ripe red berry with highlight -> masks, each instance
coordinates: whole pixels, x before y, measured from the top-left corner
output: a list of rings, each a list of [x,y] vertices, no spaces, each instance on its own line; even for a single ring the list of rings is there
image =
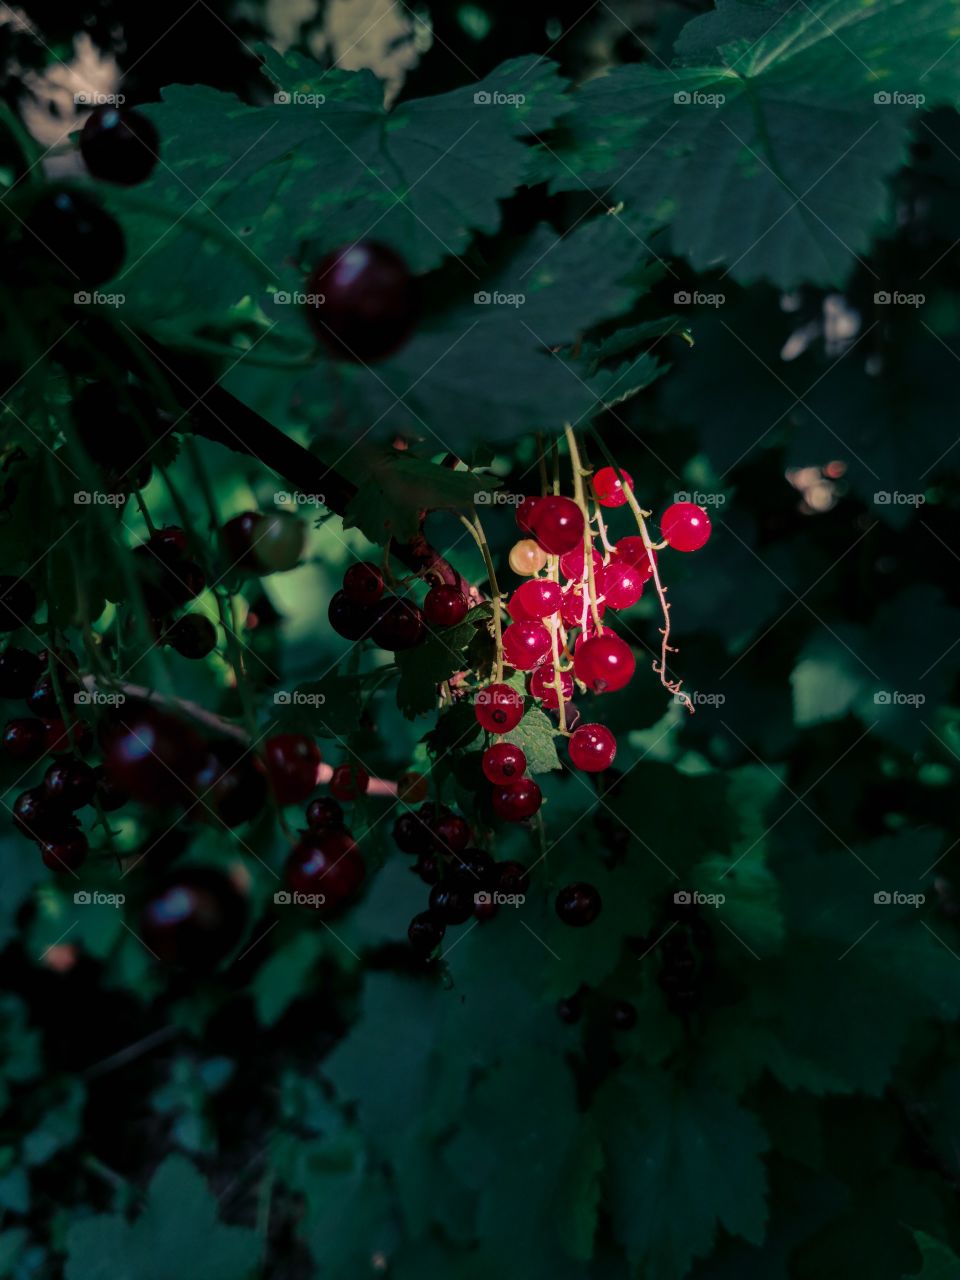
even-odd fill
[[[620,637],[607,629],[602,635],[595,635],[581,641],[576,647],[574,665],[576,676],[594,692],[599,693],[619,691],[628,683],[635,671],[635,660],[632,650]]]
[[[334,355],[347,361],[364,362],[378,361],[392,354],[409,338],[417,319],[418,295],[416,282],[403,259],[391,248],[373,241],[361,241],[338,248],[322,260],[308,278],[306,293],[321,301],[310,303],[307,316],[312,329]]]
[[[359,765],[346,763],[335,767],[329,784],[331,794],[339,801],[353,801],[360,795],[365,794],[369,787],[370,778],[368,773]]]
[[[312,896],[316,900],[302,904],[322,914],[331,914],[359,889],[366,875],[365,864],[354,840],[345,830],[334,830],[307,833],[293,849],[284,867],[284,881],[291,891]]]
[[[704,509],[689,502],[677,502],[667,508],[661,517],[660,526],[664,539],[672,549],[684,552],[691,552],[701,549],[709,539],[711,532],[711,524],[709,516]]]
[[[328,798],[319,798],[314,800],[307,806],[305,815],[308,826],[314,830],[342,829],[344,825],[344,818],[343,811],[336,800]]]
[[[283,805],[304,802],[315,788],[317,781],[317,769],[321,762],[321,753],[313,740],[305,735],[286,733],[269,738],[265,744],[264,755],[268,774],[278,803]]]
[[[656,562],[657,556],[655,551],[648,551],[641,536],[635,535],[622,538],[615,545],[616,559],[632,566],[640,572],[643,583],[653,577],[653,566]]]
[[[361,562],[350,566],[345,573],[343,580],[343,593],[350,602],[360,605],[374,604],[382,597],[384,589],[383,575],[378,566],[367,562]]]
[[[113,105],[103,105],[93,110],[84,123],[79,140],[80,151],[88,171],[93,177],[125,186],[135,185],[145,180],[153,170],[158,158],[159,136],[155,127],[149,119],[135,110],[123,110]]]
[[[598,502],[602,507],[613,508],[623,506],[627,501],[624,485],[632,492],[634,487],[632,478],[629,473],[622,468],[618,469],[623,478],[623,483],[618,476],[617,470],[612,467],[606,466],[597,471],[592,481],[592,486]]]
[[[69,810],[75,810],[91,802],[97,790],[97,776],[92,767],[81,761],[72,759],[52,763],[45,775],[44,787],[47,794],[52,800],[64,804]]]
[[[538,502],[530,517],[530,530],[536,540],[544,550],[551,554],[561,555],[572,550],[578,543],[583,541],[584,529],[584,519],[581,510],[573,500],[559,495],[549,495]]]
[[[514,622],[504,631],[502,639],[504,656],[508,664],[518,670],[532,670],[550,656],[552,643],[550,632],[538,622]]]
[[[432,626],[449,627],[458,624],[465,618],[469,609],[469,604],[465,594],[452,584],[438,583],[429,590],[423,603],[423,615]]]
[[[4,754],[15,760],[30,760],[39,758],[47,749],[47,738],[44,723],[38,719],[28,718],[18,718],[8,722],[4,728],[2,740]]]
[[[405,599],[394,598],[389,601],[382,602],[381,612],[370,633],[372,640],[378,647],[396,652],[416,647],[423,639],[425,630],[422,612],[416,605]]]
[[[12,809],[13,823],[20,832],[34,840],[67,838],[78,826],[76,818],[62,801],[50,796],[42,787],[33,787],[19,794],[14,802]]]
[[[546,709],[557,709],[559,705],[559,700],[557,695],[554,664],[543,664],[533,672],[529,680],[529,690],[532,696],[540,700]],[[574,686],[573,676],[567,671],[563,671],[560,676],[563,698],[566,703],[572,698]]]
[[[616,610],[630,607],[640,599],[643,589],[643,578],[639,570],[632,566],[619,561],[612,561],[600,571],[596,585],[598,592],[603,595],[606,604]]]
[[[568,749],[570,758],[575,767],[586,772],[599,772],[609,767],[616,756],[617,746],[615,736],[606,726],[599,724],[586,724],[577,728],[568,741]]]
[[[344,638],[354,641],[362,639],[371,633],[379,618],[376,604],[370,605],[361,604],[349,598],[345,589],[335,593],[331,598],[328,608],[328,619],[333,630]]]
[[[584,594],[579,584],[567,586],[563,593],[561,608],[561,619],[567,627],[579,627],[583,625],[584,615]],[[602,619],[606,610],[606,603],[602,600],[597,600],[597,614]],[[592,608],[588,606],[586,611],[588,627],[592,616]]]
[[[246,925],[248,903],[231,879],[216,869],[189,865],[169,875],[147,901],[140,917],[137,933],[153,955],[163,963],[201,971],[215,967],[238,943]]]
[[[522,777],[526,769],[526,756],[520,747],[504,741],[493,745],[484,752],[481,763],[484,775],[490,782],[500,785],[508,785]]]
[[[562,593],[559,584],[547,578],[535,578],[522,583],[516,590],[511,600],[511,612],[514,602],[518,603],[522,616],[530,620],[541,620],[557,613],[560,608]]]
[[[539,787],[533,779],[525,776],[510,785],[495,787],[492,794],[492,807],[497,816],[507,821],[520,822],[532,816],[541,808],[542,795]]]
[[[541,499],[534,496],[524,496],[516,508],[515,517],[517,526],[525,533],[531,532],[531,526],[530,521],[534,510]]]
[[[474,705],[475,715],[482,727],[493,733],[504,734],[517,726],[523,716],[523,697],[518,691],[503,683],[492,683],[479,691],[476,696]]]
[[[457,814],[447,813],[439,816],[431,825],[431,830],[436,848],[440,853],[455,854],[462,852],[470,843],[470,827],[463,817]]]
[[[106,728],[103,761],[109,781],[133,799],[149,804],[162,805],[184,801],[191,796],[193,779],[202,765],[205,753],[200,738],[188,724],[151,704],[127,704],[119,709],[116,720]]]
[[[62,872],[76,871],[86,859],[88,848],[88,841],[86,835],[79,831],[65,837],[42,841],[39,845],[42,859],[45,865],[52,870]]]
[[[581,541],[578,546],[560,557],[559,564],[560,571],[567,579],[579,582],[583,580],[584,560],[584,549]],[[598,574],[603,565],[603,558],[595,549],[591,548],[591,558],[593,563],[594,575]]]

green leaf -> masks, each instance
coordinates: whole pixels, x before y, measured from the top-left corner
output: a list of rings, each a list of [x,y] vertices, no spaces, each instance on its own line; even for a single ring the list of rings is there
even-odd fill
[[[405,543],[419,534],[424,511],[451,509],[471,510],[475,502],[482,502],[502,483],[495,477],[439,465],[411,453],[385,446],[359,449],[353,464],[363,479],[356,494],[347,506],[343,522],[345,528],[357,528],[373,543],[384,545],[392,538]]]
[[[561,765],[557,752],[557,739],[559,735],[555,724],[545,712],[537,706],[529,706],[519,724],[505,736],[506,740],[520,747],[525,753],[528,773],[541,773],[560,769]]]
[[[923,1256],[923,1265],[921,1271],[910,1273],[921,1280],[960,1280],[960,1261],[947,1245],[922,1231],[917,1231],[914,1236]],[[909,1280],[905,1275],[904,1280]]]
[[[705,1256],[712,1247],[718,1227],[757,1244],[762,1240],[766,1218],[765,1194],[766,1180],[762,1158],[768,1142],[756,1117],[731,1098],[704,1085],[684,1085],[664,1072],[625,1069],[602,1086],[593,1110],[607,1155],[609,1207],[615,1234],[647,1280],[672,1280],[685,1274],[694,1258]]]
[[[491,615],[491,605],[484,603],[473,607],[462,623],[450,628],[438,628],[427,633],[425,640],[413,649],[397,652],[396,661],[401,673],[397,691],[397,704],[405,716],[410,719],[436,709],[437,685],[465,668],[465,651],[477,633],[477,625],[485,622]]]
[[[667,224],[671,250],[702,272],[724,262],[742,283],[767,278],[784,289],[800,284],[841,285],[867,248],[888,207],[886,179],[905,162],[919,113],[915,105],[874,102],[876,93],[922,94],[928,107],[955,99],[960,52],[955,45],[957,10],[952,0],[817,0],[799,5],[782,0],[762,5],[720,0],[716,11],[689,24],[677,48],[683,59],[668,70],[646,64],[623,67],[589,81],[577,92],[575,112],[564,120],[571,137],[543,160],[553,172],[555,189],[580,189],[584,182],[624,202],[623,218],[640,236]],[[910,40],[903,40],[904,22],[910,23]]]
[[[203,1275],[206,1280],[242,1280],[253,1272],[258,1254],[258,1240],[253,1230],[225,1225],[218,1219],[217,1202],[205,1180],[192,1163],[180,1155],[168,1156],[155,1174],[148,1189],[145,1208],[133,1224],[116,1215],[97,1215],[74,1222],[67,1234],[66,1280],[168,1280],[171,1275]]]
[[[292,1002],[306,994],[310,989],[308,978],[323,948],[323,943],[316,933],[302,931],[273,954],[258,971],[250,986],[250,990],[259,1022],[265,1026],[271,1026],[279,1019]]]

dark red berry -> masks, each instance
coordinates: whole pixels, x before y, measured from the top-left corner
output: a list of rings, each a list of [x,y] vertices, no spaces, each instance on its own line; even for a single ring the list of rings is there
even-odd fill
[[[80,134],[80,150],[88,171],[93,177],[122,185],[135,185],[145,180],[153,169],[158,159],[159,137],[156,129],[149,119],[135,110],[122,110],[116,106],[106,105],[95,109],[86,120]]]
[[[505,683],[493,683],[480,690],[476,695],[474,704],[475,716],[482,727],[493,733],[505,733],[516,727],[523,715],[523,695]]]
[[[384,603],[379,616],[371,632],[371,638],[378,647],[393,651],[410,649],[419,644],[423,638],[425,630],[423,617],[418,607],[407,600],[395,598]]]
[[[429,824],[419,815],[413,812],[403,812],[396,818],[393,828],[393,838],[401,852],[413,855],[425,854],[433,848],[433,833]]]
[[[408,930],[408,938],[413,949],[419,955],[428,956],[434,952],[441,943],[445,934],[445,925],[436,913],[429,911],[414,916],[410,923]]]
[[[443,814],[432,823],[432,830],[436,847],[441,854],[454,854],[462,852],[468,846],[470,838],[470,829],[468,824],[462,816],[455,814]]]
[[[201,613],[190,613],[177,620],[164,634],[164,639],[184,658],[198,660],[207,656],[215,649],[217,640],[217,631],[212,621]]]
[[[0,656],[0,697],[15,699],[24,699],[28,697],[43,672],[44,660],[41,655],[21,648],[9,647]]]
[[[92,733],[88,724],[82,721],[75,721],[70,728],[60,719],[43,722],[44,751],[59,755],[69,753],[74,753],[82,756],[88,754],[92,746]]]
[[[539,545],[548,553],[561,555],[573,550],[584,539],[584,520],[582,511],[572,499],[554,495],[549,495],[538,502],[530,517],[530,529]]]
[[[375,242],[359,242],[338,249],[322,260],[308,278],[306,293],[320,300],[309,305],[308,318],[314,333],[340,358],[359,362],[376,361],[393,353],[408,339],[416,322],[418,308],[416,283],[402,258],[391,249]]]
[[[495,784],[510,784],[524,774],[526,769],[526,756],[520,747],[508,742],[497,742],[484,752],[481,762],[483,773],[488,780]]]
[[[221,741],[208,747],[204,761],[192,781],[192,790],[201,802],[192,812],[200,817],[209,816],[211,812],[227,827],[232,828],[253,819],[262,811],[267,799],[269,785],[254,756],[240,744],[232,741]]]
[[[485,851],[473,848],[467,848],[462,853],[455,856],[453,863],[454,873],[460,883],[472,892],[490,891],[498,887],[499,877],[499,869],[492,856]]]
[[[365,794],[368,789],[370,781],[369,774],[361,766],[354,764],[343,764],[334,768],[330,783],[330,792],[337,800],[346,801],[355,801],[359,795]]]
[[[363,605],[375,604],[382,597],[384,589],[383,575],[378,566],[367,562],[361,562],[351,566],[344,574],[343,583],[343,593],[347,599],[356,604]]]
[[[541,808],[542,796],[539,786],[532,778],[523,777],[510,785],[494,787],[492,794],[492,807],[497,816],[507,821],[522,821],[534,815]]]
[[[185,556],[189,545],[186,532],[180,526],[165,526],[151,534],[147,544],[153,551],[162,556],[172,557]]]
[[[634,1005],[626,1001],[619,1001],[614,1004],[611,1014],[611,1021],[614,1028],[618,1030],[628,1030],[635,1026],[637,1021],[637,1011]]]
[[[35,787],[22,792],[15,800],[12,811],[14,824],[22,833],[34,840],[68,837],[77,826],[77,821],[65,803],[52,797],[41,787]]]
[[[570,926],[581,927],[591,924],[599,915],[602,905],[600,894],[595,887],[589,884],[579,882],[564,887],[559,892],[555,901],[555,910],[562,922]]]
[[[380,616],[376,606],[361,604],[349,598],[344,591],[338,591],[331,599],[328,608],[328,619],[334,631],[345,638],[354,641],[362,639],[371,633]]]
[[[43,722],[35,719],[19,718],[8,722],[3,731],[3,750],[10,759],[27,761],[39,758],[48,748],[47,731]]]
[[[306,809],[305,815],[308,826],[313,830],[343,829],[344,824],[344,817],[342,809],[336,800],[328,798],[317,798],[310,802]]]
[[[440,864],[437,858],[430,854],[420,854],[412,869],[424,883],[432,886],[438,883],[440,876]]]
[[[577,644],[575,652],[574,669],[577,677],[593,691],[597,693],[618,691],[628,683],[635,671],[635,657],[628,644],[613,632],[606,630],[602,634],[590,636]]]
[[[60,706],[57,695],[57,686],[51,673],[47,672],[40,677],[27,700],[27,705],[30,711],[39,718],[48,720],[59,718]],[[72,675],[61,667],[57,674],[62,698],[67,705],[73,704],[75,694],[79,691],[80,685]]]
[[[568,749],[571,761],[578,769],[588,772],[599,772],[609,767],[615,758],[617,747],[615,736],[606,726],[599,724],[587,724],[577,727],[568,741]]]
[[[322,915],[332,914],[360,888],[365,876],[365,865],[353,838],[345,830],[327,830],[308,833],[292,851],[284,868],[284,880],[289,890],[296,894],[304,895],[310,900],[297,904],[307,906]]]
[[[503,633],[502,639],[504,656],[507,662],[517,670],[531,670],[546,661],[550,656],[552,644],[550,632],[539,622],[513,622]]]
[[[429,590],[423,604],[423,613],[427,621],[433,626],[448,627],[459,624],[466,616],[470,607],[467,598],[456,586],[439,582]]]
[[[191,799],[194,779],[204,760],[203,744],[192,728],[176,717],[154,705],[143,703],[128,703],[120,708],[118,717],[106,730],[103,762],[110,782],[133,799],[149,804],[167,804]]]
[[[653,571],[657,557],[655,551],[648,551],[642,536],[634,535],[621,538],[616,545],[616,559],[632,566],[638,569],[644,582],[650,579],[653,575]]]
[[[247,901],[230,879],[218,870],[196,867],[184,867],[168,876],[146,902],[140,917],[137,931],[145,946],[162,962],[190,970],[203,971],[214,967],[234,949],[243,934],[247,916]]]
[[[93,768],[82,761],[71,759],[52,763],[45,775],[44,784],[47,795],[53,800],[72,810],[82,807],[92,801],[97,789],[97,776]]]
[[[63,187],[49,188],[36,200],[26,219],[25,249],[32,255],[43,256],[56,279],[67,288],[93,287],[102,284],[118,272],[124,261],[126,250],[123,232],[116,220],[82,191]]]
[[[52,870],[63,872],[75,871],[85,862],[89,847],[87,837],[81,832],[77,831],[69,836],[41,841],[39,846],[43,863]]]
[[[221,527],[220,534],[231,569],[244,568],[255,570],[256,566],[253,549],[261,516],[256,512],[245,512],[232,518]]]
[[[450,877],[433,886],[429,899],[430,910],[438,916],[445,925],[455,925],[463,923],[472,915],[474,907],[474,891],[461,883],[459,879]]]
[[[18,578],[8,575],[0,575],[0,632],[9,632],[29,624],[36,610],[36,599],[33,589],[23,578]]]
[[[264,753],[268,774],[279,804],[283,805],[304,802],[317,785],[317,770],[322,758],[321,754],[314,741],[305,735],[286,733],[269,738],[265,744]]]
[[[510,860],[496,864],[498,890],[506,895],[521,896],[526,896],[529,888],[529,872],[523,865],[515,861]]]

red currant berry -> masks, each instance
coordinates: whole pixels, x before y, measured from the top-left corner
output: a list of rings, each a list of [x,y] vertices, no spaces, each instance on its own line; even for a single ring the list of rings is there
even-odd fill
[[[8,575],[0,575],[0,632],[10,632],[28,624],[36,610],[36,599],[34,591],[25,580]]]
[[[424,601],[423,612],[426,619],[433,626],[448,627],[458,624],[466,617],[469,607],[468,599],[457,587],[448,584],[438,583],[430,589]]]
[[[474,707],[476,718],[483,728],[490,732],[500,734],[508,732],[518,725],[523,715],[523,699],[521,694],[506,684],[500,683],[493,683],[480,690],[476,695]]]
[[[497,887],[500,892],[508,895],[525,896],[529,888],[529,872],[521,863],[511,860],[496,864]]]
[[[53,798],[42,787],[35,787],[22,792],[15,800],[12,811],[14,824],[20,832],[34,840],[49,838],[67,838],[77,826],[77,821],[66,805],[61,800]]]
[[[559,705],[556,687],[555,670],[553,664],[544,664],[532,673],[529,682],[529,690],[532,696],[541,701],[546,709],[557,709]],[[560,676],[562,693],[565,702],[569,701],[573,695],[574,685],[573,676],[567,671],[563,671]]]
[[[81,131],[79,140],[80,150],[88,171],[93,177],[122,185],[135,185],[145,180],[153,170],[158,158],[159,136],[152,122],[139,112],[132,110],[124,111],[115,106],[107,105],[96,108],[88,117]]]
[[[356,893],[365,878],[365,864],[353,839],[345,830],[328,830],[307,834],[291,852],[284,869],[284,880],[291,891],[311,896],[312,900],[304,904],[323,914],[330,914]]]
[[[614,692],[623,688],[633,676],[635,669],[635,658],[631,649],[620,637],[609,631],[604,631],[602,635],[595,635],[581,641],[576,647],[574,663],[575,674],[588,688],[597,693]]]
[[[584,519],[581,510],[573,500],[561,496],[551,495],[539,500],[530,518],[530,530],[541,547],[550,554],[563,554],[572,550],[578,543],[583,541]]]
[[[561,606],[561,617],[566,627],[581,627],[584,623],[584,595],[579,583],[568,587],[564,590]],[[597,612],[600,619],[604,616],[606,608],[604,601],[598,599],[597,606]],[[592,618],[592,609],[588,606],[586,611],[588,627]]]
[[[618,561],[613,561],[602,569],[596,584],[598,592],[603,596],[606,604],[616,610],[630,607],[640,599],[643,588],[643,577],[638,569]]]
[[[9,721],[3,731],[3,751],[9,758],[22,761],[38,759],[48,748],[46,728],[41,720],[21,718]]]
[[[431,911],[426,911],[413,917],[408,928],[408,938],[412,948],[417,954],[425,957],[430,955],[441,945],[445,932],[445,925],[438,915]]]
[[[255,570],[256,564],[253,549],[261,516],[256,512],[244,512],[232,518],[223,525],[220,531],[220,535],[229,563],[229,570],[240,568]]]
[[[410,811],[399,814],[393,828],[393,837],[400,851],[410,855],[421,855],[430,852],[434,846],[434,838],[429,821],[419,814]]]
[[[19,648],[9,647],[0,656],[0,697],[9,698],[24,699],[29,696],[43,672],[44,662],[42,655]]]
[[[481,763],[484,775],[491,783],[508,785],[524,775],[526,768],[526,757],[521,748],[511,743],[500,742],[491,746],[484,752]]]
[[[423,640],[425,628],[422,613],[416,605],[405,599],[395,598],[384,604],[370,634],[373,641],[378,647],[395,652],[414,648]]]
[[[531,533],[530,521],[534,510],[541,499],[535,496],[524,496],[521,501],[517,504],[515,514],[516,523],[520,530],[526,533]]]
[[[598,772],[610,767],[615,757],[617,748],[615,736],[606,726],[599,724],[587,724],[577,728],[568,741],[568,749],[570,758],[575,767],[585,772]]]
[[[52,764],[45,774],[44,787],[47,794],[53,801],[63,804],[70,810],[81,808],[93,800],[97,787],[97,775],[90,766],[80,760],[66,760]]]
[[[111,782],[134,799],[149,804],[165,804],[185,800],[191,793],[191,784],[203,761],[204,753],[200,739],[189,726],[153,705],[133,704],[121,709],[120,718],[107,731],[104,753],[104,765]]]
[[[411,869],[425,884],[432,886],[438,883],[440,876],[440,862],[436,856],[429,854],[422,854],[418,856],[417,861]]]
[[[305,815],[308,826],[314,831],[344,828],[344,817],[342,809],[336,800],[328,798],[319,798],[314,800],[307,806]]]
[[[456,859],[455,875],[458,882],[469,889],[474,895],[479,891],[491,891],[498,886],[498,868],[492,856],[483,850],[468,847]]]
[[[59,704],[56,685],[52,675],[48,672],[41,676],[27,700],[28,709],[41,719],[54,719],[59,715]],[[73,702],[75,693],[79,691],[79,684],[69,672],[62,669],[58,673],[60,688],[64,700],[69,703]]]
[[[193,779],[192,789],[201,800],[200,813],[205,817],[210,810],[229,829],[255,818],[266,802],[268,793],[267,781],[253,756],[246,754],[240,745],[232,741],[216,743],[208,749],[204,763]]]
[[[359,795],[365,794],[369,787],[370,779],[369,774],[361,766],[347,763],[335,767],[329,784],[331,793],[338,801],[355,801]]]
[[[492,807],[497,816],[507,821],[522,821],[532,816],[539,810],[542,802],[542,796],[539,786],[530,777],[523,777],[508,786],[495,787],[492,794]]]
[[[509,664],[517,670],[531,670],[546,660],[550,655],[552,644],[550,632],[538,622],[515,622],[504,631],[502,639],[504,656]]]
[[[278,803],[284,805],[305,801],[317,785],[317,771],[322,759],[320,751],[313,740],[305,735],[286,733],[269,738],[265,744],[264,755],[268,774]]]
[[[42,860],[49,869],[62,872],[76,871],[85,861],[88,853],[88,841],[85,835],[79,831],[69,836],[40,842],[39,846]]]
[[[164,634],[164,639],[184,658],[198,660],[207,656],[216,648],[217,636],[216,628],[210,619],[200,613],[190,613],[176,621]]]
[[[621,538],[616,544],[616,558],[621,561],[634,567],[641,573],[642,581],[645,582],[653,576],[653,567],[657,560],[656,551],[648,551],[642,537],[634,535]]]
[[[507,607],[507,611],[514,622],[527,622],[536,621],[525,609],[523,603],[523,599],[519,591],[515,591],[510,598]]]
[[[709,539],[711,532],[711,524],[709,516],[705,510],[689,502],[677,502],[668,507],[661,517],[660,526],[664,539],[672,549],[684,552],[696,551],[703,547]]]
[[[338,634],[352,641],[357,641],[369,635],[379,620],[379,612],[375,606],[360,604],[348,597],[345,589],[334,594],[328,608],[328,619],[333,630]]]
[[[345,573],[343,580],[343,593],[349,601],[359,605],[375,604],[382,597],[384,589],[383,575],[378,566],[367,562],[361,562],[350,566]]]
[[[551,580],[536,578],[522,583],[515,592],[512,599],[519,602],[520,609],[528,619],[541,620],[557,613],[561,604],[561,587]]]
[[[582,541],[572,550],[560,557],[559,564],[560,572],[568,579],[578,582],[582,581],[584,574],[584,549]],[[594,575],[598,574],[603,565],[603,558],[595,549],[591,549],[591,557],[593,565]]]
[[[186,532],[179,526],[166,526],[152,533],[146,544],[159,557],[174,558],[186,556],[188,548],[188,538]]]
[[[429,897],[430,911],[442,920],[445,925],[456,925],[464,923],[472,915],[474,907],[474,890],[450,876],[433,887]]]
[[[92,732],[85,722],[74,722],[69,731],[62,720],[58,719],[44,722],[44,751],[55,754],[64,754],[74,752],[80,755],[88,754],[92,746]]]
[[[228,877],[213,868],[186,867],[170,875],[146,902],[140,917],[138,934],[150,952],[163,963],[198,971],[212,969],[232,951],[241,938],[246,924],[247,906],[245,898]]]
[[[592,486],[598,502],[602,507],[613,508],[622,506],[628,501],[624,489],[624,482],[632,493],[633,481],[629,473],[620,467],[620,473],[623,477],[623,484],[615,469],[608,466],[600,469],[593,478]]]
[[[63,187],[53,187],[45,190],[35,202],[26,219],[30,237],[30,251],[44,250],[51,272],[69,288],[90,288],[102,284],[118,272],[124,261],[126,249],[124,235],[117,221],[82,191]]]
[[[569,926],[582,927],[591,924],[599,915],[602,905],[601,895],[594,886],[584,883],[575,883],[562,888],[555,899],[555,910],[561,921]]]
[[[306,292],[323,300],[310,306],[307,316],[313,331],[338,358],[359,362],[377,361],[391,355],[408,339],[414,327],[418,311],[418,297],[416,283],[402,258],[390,248],[373,242],[358,242],[339,249],[324,258],[308,278]]]
[[[468,847],[470,837],[470,830],[466,820],[462,816],[455,814],[442,814],[432,825],[432,830],[435,846],[441,854],[458,854]]]

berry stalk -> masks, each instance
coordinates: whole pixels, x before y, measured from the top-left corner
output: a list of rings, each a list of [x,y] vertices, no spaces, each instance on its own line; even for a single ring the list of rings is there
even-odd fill
[[[574,430],[570,424],[565,424],[564,430],[568,445],[573,476],[574,492],[574,500],[582,513],[584,521],[584,567],[585,579],[589,586],[589,604],[597,634],[603,634],[603,626],[598,612],[590,518],[583,481],[585,476],[591,473],[583,468]]]

